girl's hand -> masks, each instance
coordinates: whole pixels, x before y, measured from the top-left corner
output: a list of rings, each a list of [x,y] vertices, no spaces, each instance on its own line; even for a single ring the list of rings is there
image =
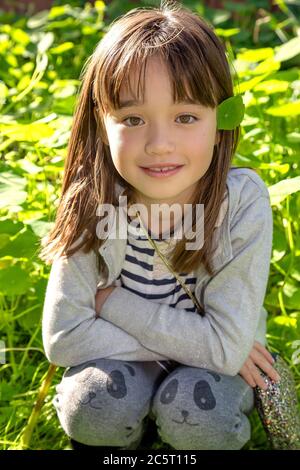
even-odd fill
[[[97,292],[95,296],[95,300],[96,304],[95,308],[96,314],[96,318],[100,317],[100,313],[103,305],[106,299],[114,289],[115,287],[113,286],[111,286],[106,288],[97,290]]]
[[[239,373],[244,379],[251,387],[255,387],[256,385],[265,390],[269,387],[267,385],[264,380],[264,379],[261,375],[260,370],[255,366],[257,365],[261,368],[264,373],[266,373],[269,378],[276,382],[280,379],[280,377],[276,370],[272,366],[273,362],[273,358],[264,346],[255,340],[253,348],[244,364]]]

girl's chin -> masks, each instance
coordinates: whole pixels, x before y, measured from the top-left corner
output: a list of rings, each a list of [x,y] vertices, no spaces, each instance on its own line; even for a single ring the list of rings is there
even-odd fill
[[[161,191],[160,192],[156,191],[154,194],[151,190],[151,192],[146,192],[144,187],[143,192],[140,192],[138,197],[135,199],[135,203],[138,204],[143,204],[148,207],[150,203],[151,204],[166,204],[170,205],[174,204],[182,199],[182,195],[181,195],[177,193],[172,193],[168,192],[168,193]]]

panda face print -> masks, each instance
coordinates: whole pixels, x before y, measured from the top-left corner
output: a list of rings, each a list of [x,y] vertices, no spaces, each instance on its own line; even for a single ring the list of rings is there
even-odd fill
[[[95,409],[103,409],[103,401],[98,398],[105,392],[107,396],[106,400],[110,397],[116,400],[120,400],[126,398],[128,392],[127,385],[127,379],[135,376],[135,369],[130,365],[125,363],[118,369],[114,369],[108,372],[102,372],[96,368],[96,362],[91,362],[84,365],[84,366],[81,370],[77,371],[77,376],[76,380],[84,386],[86,386],[86,395],[81,396],[79,399],[79,403],[89,406]],[[93,380],[93,376],[96,379],[97,375],[99,375],[99,381]],[[92,382],[96,382],[91,386]],[[121,369],[125,368],[125,371]],[[125,373],[127,370],[128,374]]]
[[[143,430],[144,423],[143,421],[149,406],[152,382],[144,373],[143,366],[138,363],[131,364],[120,360],[107,360],[100,358],[70,368],[65,373],[59,389],[56,401],[58,413],[64,414],[60,421],[66,425],[65,432],[70,435],[74,432],[79,442],[84,442],[87,436],[91,445],[101,445],[106,442],[113,446],[123,446],[124,442],[131,444],[131,440],[138,439]]]
[[[240,375],[234,377],[202,368],[179,366],[176,370],[170,373],[164,380],[155,394],[151,411],[156,420],[158,433],[163,441],[171,445],[174,449],[183,450],[203,450],[240,449],[251,433],[250,425],[243,413],[251,408],[254,402],[253,391]]]
[[[176,378],[176,374],[178,374],[178,369],[172,372],[162,385],[162,389],[158,395],[158,399],[156,404],[160,403],[163,407],[173,404],[172,409],[178,412],[177,417],[173,416],[171,420],[179,424],[187,423],[190,426],[197,426],[198,423],[193,422],[190,418],[192,415],[194,421],[197,414],[194,410],[203,411],[210,411],[215,409],[217,405],[216,394],[213,389],[211,381],[208,378],[209,376],[213,378],[213,382],[220,382],[221,378],[220,375],[212,371],[199,369],[199,376],[197,380],[197,372],[195,375],[195,384],[190,383],[188,389],[185,390],[185,395],[189,394],[188,406],[183,405],[183,402],[187,404],[186,400],[182,400],[182,396],[179,398],[181,406],[175,404],[177,403],[179,395],[182,395],[181,390],[184,385],[184,381],[181,373],[181,382]]]

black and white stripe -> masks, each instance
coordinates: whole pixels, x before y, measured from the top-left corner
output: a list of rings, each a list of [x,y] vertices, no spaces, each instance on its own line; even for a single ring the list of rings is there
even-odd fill
[[[121,273],[115,283],[116,286],[121,286],[142,297],[158,303],[164,303],[172,307],[182,308],[188,311],[196,312],[196,308],[193,302],[185,292],[180,284],[170,271],[164,265],[160,265],[159,276],[155,269],[155,263],[159,262],[159,258],[146,237],[137,235],[134,229],[128,225],[127,238],[127,244],[125,258]],[[180,277],[190,290],[194,292],[196,281],[196,277],[191,273],[179,273]],[[157,361],[164,370],[171,371],[178,362],[171,361]],[[168,239],[154,239],[159,249],[163,251],[165,244]],[[151,237],[151,231],[147,231]],[[128,223],[131,219],[128,216]],[[139,222],[136,227],[139,228]]]

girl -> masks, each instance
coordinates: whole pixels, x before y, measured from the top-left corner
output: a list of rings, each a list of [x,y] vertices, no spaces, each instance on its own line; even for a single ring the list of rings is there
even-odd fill
[[[267,186],[252,169],[231,167],[231,163],[238,141],[240,129],[224,130],[217,129],[217,106],[234,94],[230,70],[223,45],[206,22],[191,11],[175,3],[165,3],[159,8],[135,8],[114,22],[87,62],[68,147],[61,197],[54,228],[43,242],[42,259],[52,264],[45,299],[42,328],[44,348],[49,361],[67,368],[53,400],[61,424],[76,449],[77,445],[134,449],[140,445],[147,419],[154,420],[162,440],[174,449],[241,449],[250,438],[251,432],[248,416],[254,407],[254,386],[266,387],[259,368],[275,381],[279,377],[272,366],[273,358],[265,347],[266,319],[267,313],[263,306],[268,278],[272,245],[272,213]],[[180,210],[170,217],[168,210],[174,203],[181,210],[188,203],[192,209],[192,228],[198,230],[204,220],[205,232],[201,248],[187,249],[187,233],[175,240],[174,236],[184,219]],[[143,211],[124,212],[119,196],[127,197],[126,208],[143,207]],[[158,205],[164,208],[158,219],[151,217],[152,208]],[[169,270],[150,241],[154,239],[159,252],[169,261]],[[113,217],[104,218],[103,207],[116,210]],[[195,211],[196,206],[204,207],[204,219]],[[171,233],[167,233],[160,227],[170,222]],[[179,275],[186,288],[177,280]]]

